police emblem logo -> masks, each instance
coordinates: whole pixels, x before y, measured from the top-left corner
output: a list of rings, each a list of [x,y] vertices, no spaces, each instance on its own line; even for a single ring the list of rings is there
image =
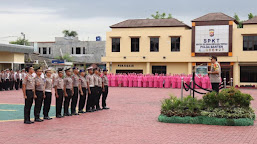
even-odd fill
[[[214,29],[210,29],[209,32],[210,37],[213,37],[214,35]]]

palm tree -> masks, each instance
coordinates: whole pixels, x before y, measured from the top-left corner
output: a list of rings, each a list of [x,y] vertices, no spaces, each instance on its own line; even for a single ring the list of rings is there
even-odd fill
[[[64,37],[74,37],[78,36],[78,33],[75,31],[63,30],[63,32],[62,32],[64,35]]]

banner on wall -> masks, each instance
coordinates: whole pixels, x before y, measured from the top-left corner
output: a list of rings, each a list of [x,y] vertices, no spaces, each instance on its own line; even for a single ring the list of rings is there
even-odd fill
[[[212,26],[196,26],[195,29],[195,53],[211,53],[228,52],[229,50],[229,26],[227,25],[214,25]]]

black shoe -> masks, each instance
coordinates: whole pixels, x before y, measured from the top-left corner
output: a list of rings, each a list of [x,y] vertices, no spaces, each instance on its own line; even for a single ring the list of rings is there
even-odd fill
[[[51,120],[53,118],[48,117],[44,117],[45,120]]]
[[[100,108],[95,109],[98,111],[102,109]]]
[[[96,111],[96,109],[92,109],[92,112]]]
[[[103,107],[103,109],[108,110],[106,109],[111,109],[107,107]]]
[[[63,116],[69,116],[69,113],[64,113]]]
[[[39,118],[34,120],[36,121],[34,122],[42,122],[45,121]]]
[[[62,118],[64,116],[58,115],[57,114],[56,118]]]
[[[85,112],[94,112],[92,110],[88,110]]]
[[[35,122],[29,121],[24,121],[24,124],[33,124]]]
[[[77,113],[86,113],[82,110]]]
[[[72,115],[80,115],[77,113],[72,113]]]

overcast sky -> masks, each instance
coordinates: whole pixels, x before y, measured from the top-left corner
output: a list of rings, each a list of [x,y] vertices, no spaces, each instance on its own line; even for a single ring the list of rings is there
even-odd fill
[[[180,0],[176,1],[172,0],[112,0],[38,0],[0,0],[0,43],[7,43],[11,40],[15,40],[17,36],[21,36],[20,33],[24,32],[29,41],[54,41],[54,37],[63,36],[61,32],[65,29],[78,31],[80,41],[81,40],[95,40],[95,36],[102,36],[105,41],[105,31],[110,31],[109,26],[124,20],[129,19],[150,18],[150,15],[157,11],[171,13],[173,17],[178,19],[191,26],[191,20],[211,12],[222,12],[228,15],[233,16],[236,12],[242,20],[247,19],[247,14],[251,12],[255,15],[257,15],[257,0]]]

